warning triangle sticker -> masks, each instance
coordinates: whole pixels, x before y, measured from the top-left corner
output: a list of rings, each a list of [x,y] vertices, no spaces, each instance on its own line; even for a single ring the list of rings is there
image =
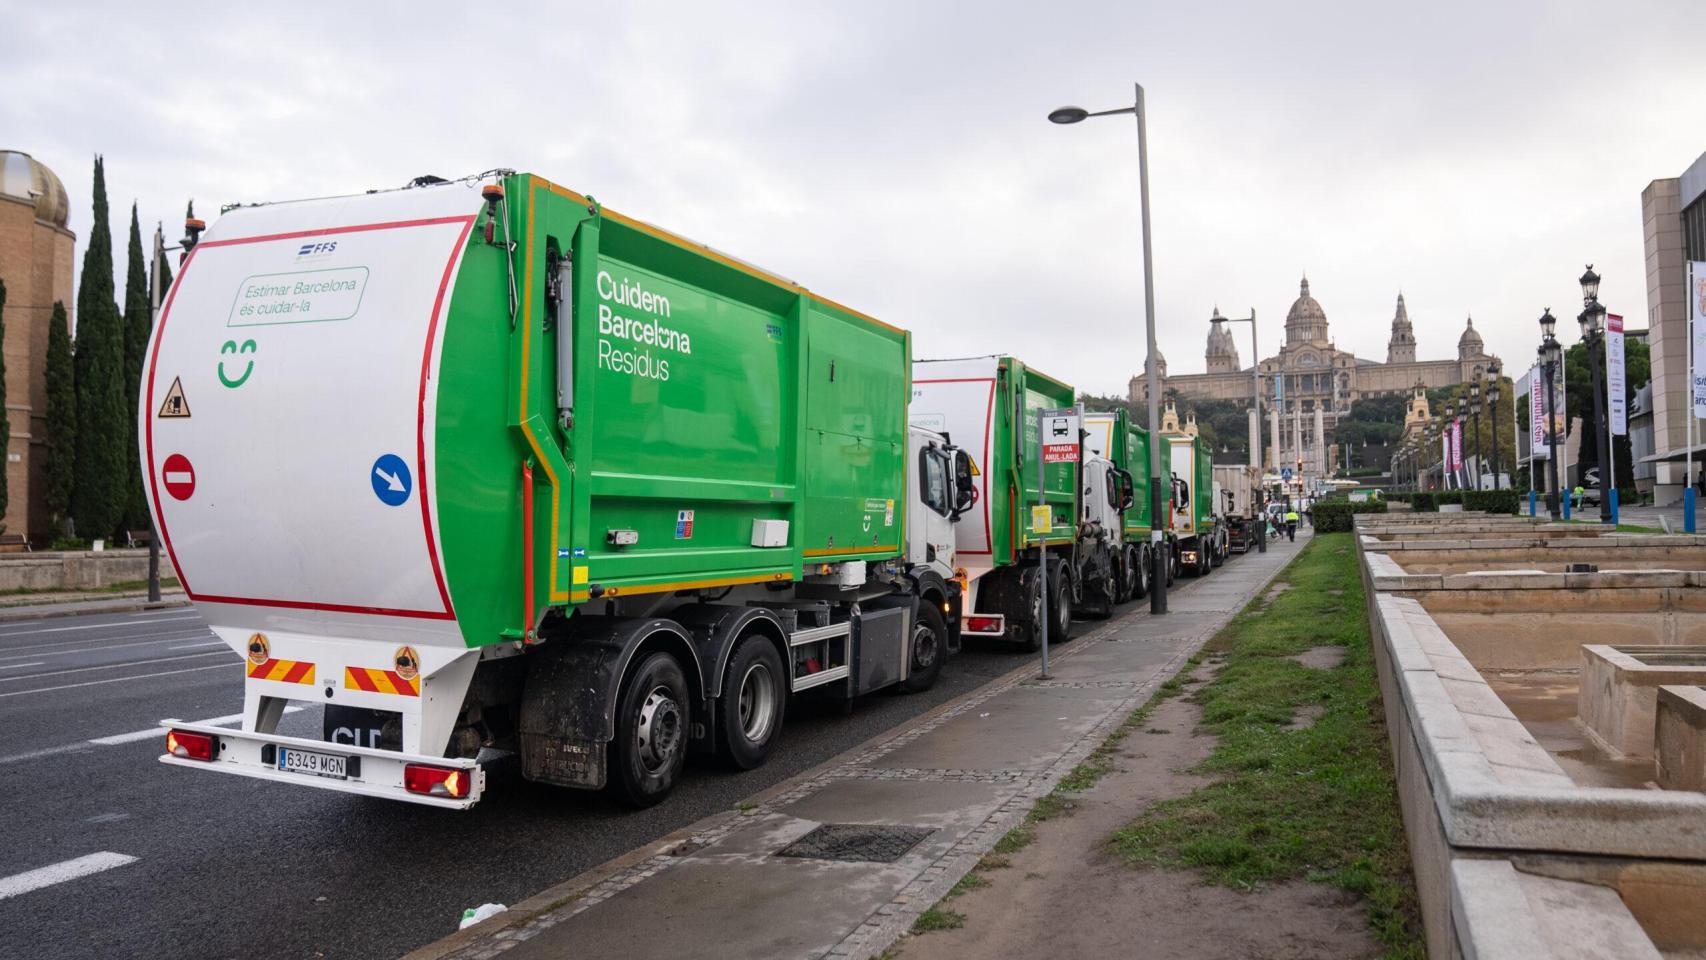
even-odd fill
[[[157,416],[161,418],[189,418],[191,413],[184,395],[180,378],[175,377],[168,391],[158,412]]]

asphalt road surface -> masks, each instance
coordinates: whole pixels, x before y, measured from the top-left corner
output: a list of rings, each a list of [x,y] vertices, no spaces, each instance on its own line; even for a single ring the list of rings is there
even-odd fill
[[[456,812],[169,767],[155,761],[162,749],[161,718],[239,722],[242,688],[241,661],[212,636],[192,607],[0,624],[0,895],[0,958],[392,958],[454,931],[463,909],[487,902],[511,903],[738,802],[1020,665],[1022,654],[971,649],[949,663],[933,690],[917,695],[879,694],[858,700],[851,715],[811,706],[790,710],[782,740],[767,766],[744,774],[695,761],[673,795],[655,808],[634,812],[595,795],[534,785],[522,780],[513,757],[492,767],[486,797],[472,811]],[[319,737],[320,708],[309,706],[285,717],[280,732]]]

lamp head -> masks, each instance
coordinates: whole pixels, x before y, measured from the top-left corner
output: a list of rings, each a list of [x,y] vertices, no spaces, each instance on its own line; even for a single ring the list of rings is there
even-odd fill
[[[1543,310],[1543,314],[1539,320],[1540,325],[1544,339],[1551,339],[1554,335],[1557,320],[1551,315],[1548,307]]]
[[[1071,106],[1063,106],[1052,111],[1047,115],[1050,121],[1057,124],[1071,124],[1081,122],[1089,116],[1089,112],[1081,107]]]
[[[1582,288],[1584,304],[1596,300],[1601,277],[1593,269],[1592,265],[1588,264],[1584,273],[1579,281]]]

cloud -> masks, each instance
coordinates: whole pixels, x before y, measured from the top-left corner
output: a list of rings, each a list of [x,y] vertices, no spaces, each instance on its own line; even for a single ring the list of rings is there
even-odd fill
[[[211,218],[220,202],[286,199],[396,186],[423,172],[451,176],[502,165],[533,170],[914,331],[920,357],[1014,352],[1094,393],[1119,392],[1144,358],[1135,135],[1128,116],[1057,128],[1043,118],[1053,106],[1124,107],[1138,78],[1149,92],[1156,303],[1160,344],[1174,372],[1199,371],[1209,310],[1258,311],[1268,354],[1305,269],[1341,348],[1382,360],[1396,292],[1405,292],[1424,357],[1449,357],[1469,313],[1492,350],[1519,362],[1531,356],[1541,307],[1574,314],[1575,278],[1590,260],[1605,274],[1605,302],[1640,325],[1646,309],[1638,193],[1651,178],[1677,175],[1700,151],[1706,64],[1689,47],[1689,3],[1442,3],[1409,8],[1347,3],[1024,4],[1007,1],[978,5],[766,3],[731,9],[690,3],[559,7],[494,20],[462,5],[348,4],[335,17],[293,9],[192,5],[181,16],[37,5],[15,16],[0,49],[8,89],[29,91],[0,105],[0,129],[59,173],[74,197],[73,229],[87,229],[90,156],[105,153],[117,229],[132,198],[173,237],[185,198]]]

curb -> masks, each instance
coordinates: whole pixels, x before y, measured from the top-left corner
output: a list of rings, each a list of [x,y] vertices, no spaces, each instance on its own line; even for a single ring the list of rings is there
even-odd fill
[[[0,606],[0,623],[18,620],[49,619],[107,613],[125,613],[190,606],[191,602],[186,596],[179,594],[175,596],[165,594],[160,602],[148,602],[145,597],[130,598],[120,597],[109,603],[98,600],[45,600]],[[82,609],[43,610],[42,607],[70,603],[87,603],[92,605]]]

